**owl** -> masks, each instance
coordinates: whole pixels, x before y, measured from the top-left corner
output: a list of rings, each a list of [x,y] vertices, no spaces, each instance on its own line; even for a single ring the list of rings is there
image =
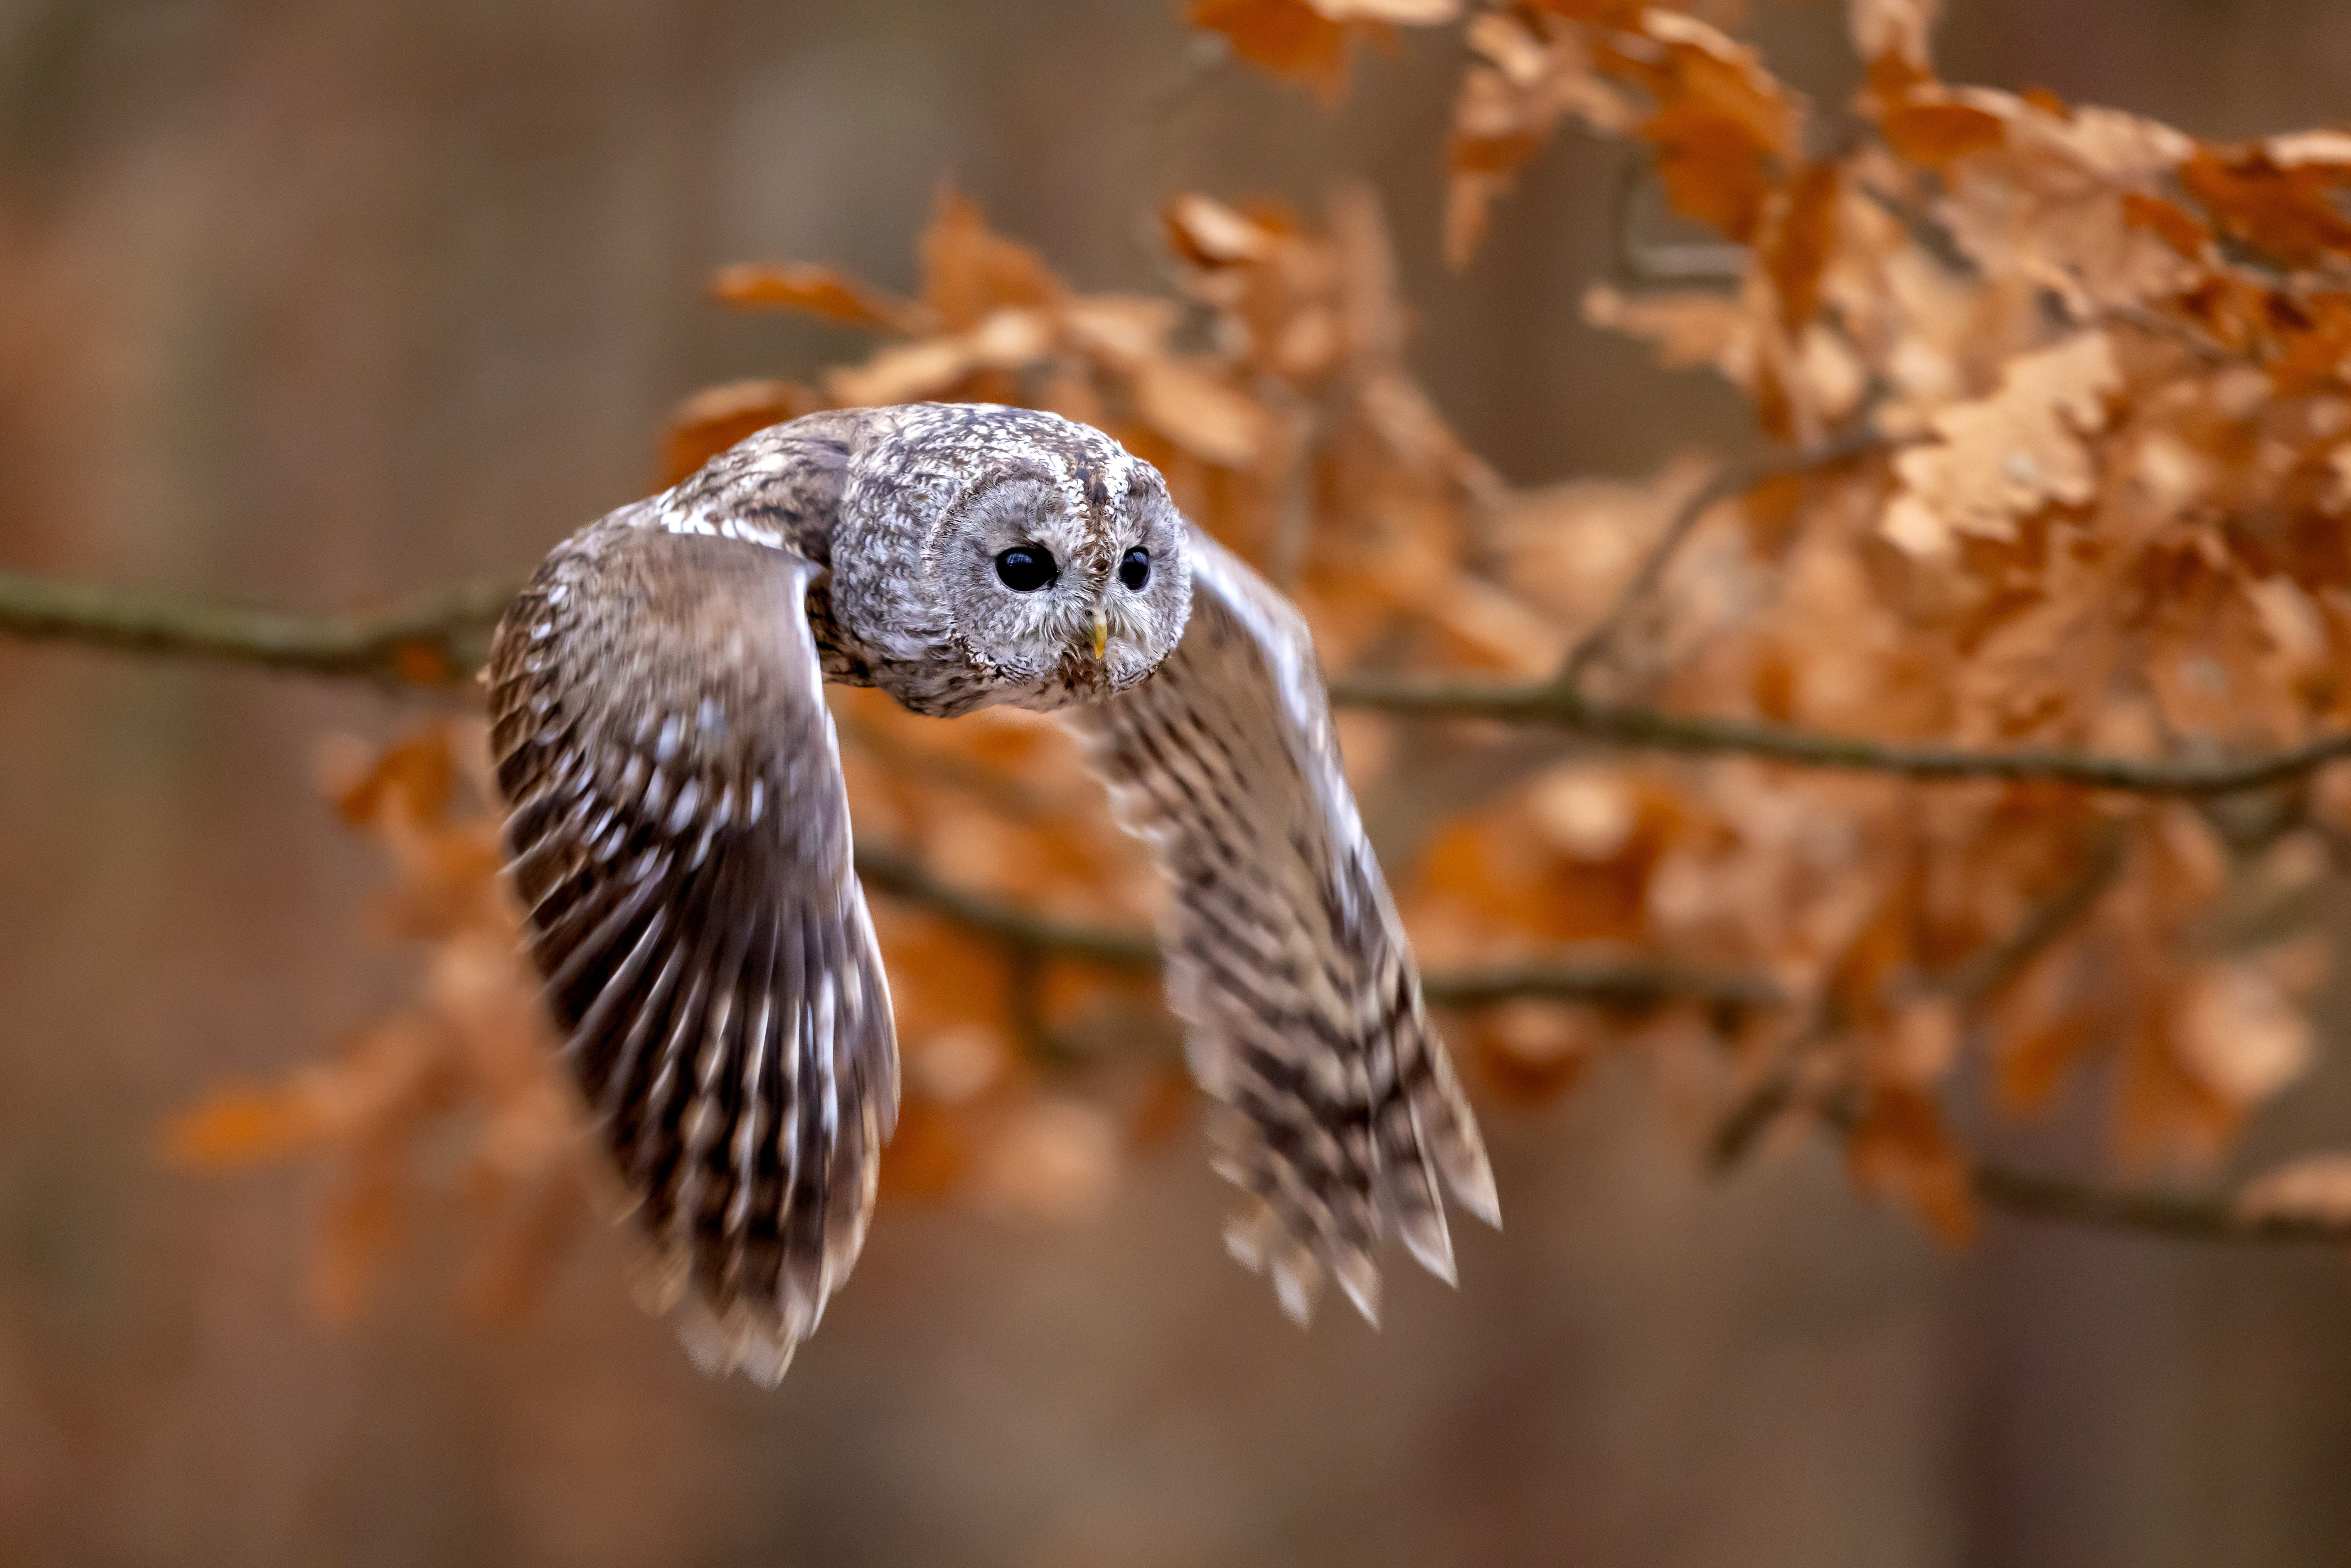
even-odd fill
[[[500,622],[487,674],[507,866],[567,1062],[655,1260],[657,1289],[699,1364],[775,1383],[860,1254],[898,1103],[898,1069],[887,981],[853,863],[849,808],[823,683],[879,687],[913,712],[947,718],[998,703],[1059,715],[1171,884],[1163,931],[1167,1002],[1186,1025],[1186,1061],[1207,1097],[1213,1166],[1245,1193],[1227,1242],[1303,1323],[1326,1275],[1376,1322],[1379,1244],[1392,1232],[1434,1274],[1455,1277],[1442,1194],[1499,1224],[1489,1159],[1444,1048],[1426,1019],[1416,969],[1343,774],[1317,660],[1301,616],[1249,567],[1179,515],[1159,474],[1100,431],[1047,413],[991,405],[921,405],[821,413],[757,434],[667,492],[613,512],[557,547]]]

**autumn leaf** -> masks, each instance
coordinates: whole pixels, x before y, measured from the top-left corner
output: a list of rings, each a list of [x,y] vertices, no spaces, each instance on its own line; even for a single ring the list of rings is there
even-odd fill
[[[2105,423],[2105,397],[2120,384],[2112,343],[2105,334],[2092,330],[2011,362],[1996,396],[1948,409],[1932,422],[1939,444],[1912,449],[1896,459],[1904,487],[1885,516],[1884,535],[1914,555],[1938,556],[1955,549],[1960,534],[2003,540],[2015,538],[2019,521],[2053,501],[2081,503],[2095,493],[2095,460],[2085,439]]]
[[[2245,1183],[2238,1191],[2233,1206],[2236,1214],[2250,1224],[2278,1220],[2310,1221],[2336,1225],[2351,1225],[2351,1154],[2330,1152],[2301,1156],[2267,1171]]]
[[[958,332],[976,328],[990,313],[1005,307],[1047,308],[1061,301],[1067,288],[1034,250],[989,231],[977,206],[949,187],[938,195],[931,225],[920,241],[925,302],[945,329]]]
[[[664,441],[663,485],[673,485],[697,470],[708,460],[759,431],[813,413],[822,402],[813,390],[795,382],[780,380],[750,380],[707,388],[688,398],[673,413]]]
[[[2312,266],[2328,253],[2351,251],[2351,222],[2338,207],[2335,194],[2351,183],[2351,137],[2337,136],[2314,142],[2281,140],[2282,145],[2199,150],[2180,170],[2181,183],[2224,231],[2290,266]]]
[[[1190,25],[1225,36],[1237,57],[1308,89],[1327,108],[1335,107],[1345,94],[1351,46],[1360,37],[1387,43],[1389,24],[1421,26],[1447,22],[1458,13],[1460,0],[1195,0],[1184,14]]]
[[[790,264],[740,264],[722,268],[712,280],[712,292],[721,302],[739,308],[801,309],[836,321],[907,335],[916,335],[927,329],[929,319],[922,308],[867,286],[831,267],[794,262]]]

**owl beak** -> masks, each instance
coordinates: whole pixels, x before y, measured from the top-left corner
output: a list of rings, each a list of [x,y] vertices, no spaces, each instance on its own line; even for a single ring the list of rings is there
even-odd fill
[[[1103,658],[1109,630],[1104,613],[1098,608],[1093,614],[1092,623],[1092,640],[1093,655],[1098,662]]]

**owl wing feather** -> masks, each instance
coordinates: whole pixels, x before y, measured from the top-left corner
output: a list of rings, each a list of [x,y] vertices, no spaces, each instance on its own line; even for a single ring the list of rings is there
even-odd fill
[[[566,1057],[657,1255],[659,1305],[684,1304],[680,1324],[698,1362],[774,1383],[857,1258],[873,1202],[879,1147],[891,1133],[897,1104],[896,1051],[884,975],[852,862],[847,800],[804,595],[816,565],[775,543],[665,529],[651,503],[622,512],[557,549],[500,624],[490,669],[494,754],[507,802],[506,852]]]
[[[1063,710],[1110,789],[1122,822],[1149,843],[1174,892],[1164,926],[1167,998],[1186,1024],[1189,1064],[1217,1106],[1209,1133],[1215,1168],[1249,1195],[1227,1230],[1236,1258],[1271,1277],[1284,1309],[1303,1322],[1327,1270],[1366,1317],[1377,1322],[1379,1279],[1374,1249],[1392,1227],[1424,1267],[1450,1282],[1455,1273],[1439,1181],[1470,1212],[1499,1225],[1498,1200],[1481,1138],[1442,1044],[1426,1021],[1416,968],[1345,780],[1311,639],[1296,609],[1246,565],[1196,528],[1191,530],[1192,611],[1180,644],[1150,678],[1106,702]]]

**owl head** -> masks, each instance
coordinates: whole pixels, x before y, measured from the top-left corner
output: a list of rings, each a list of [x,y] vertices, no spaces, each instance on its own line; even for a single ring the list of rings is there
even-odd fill
[[[971,404],[916,406],[896,430],[856,458],[834,555],[836,601],[849,628],[865,641],[913,664],[963,663],[974,678],[974,702],[1049,708],[1123,691],[1146,677],[1176,646],[1188,617],[1191,588],[1186,522],[1172,504],[1161,475],[1102,432],[1048,413]]]

